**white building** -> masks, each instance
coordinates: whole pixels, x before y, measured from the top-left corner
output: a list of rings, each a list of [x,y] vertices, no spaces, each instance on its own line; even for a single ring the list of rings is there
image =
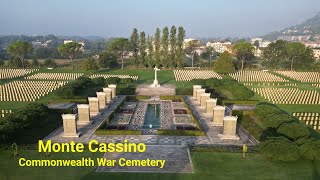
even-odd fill
[[[84,51],[85,45],[85,43],[83,42],[77,42],[77,43],[82,45],[82,46],[81,50]],[[64,40],[64,44],[65,44],[72,42],[76,42],[72,40]]]
[[[229,41],[222,42],[218,41],[214,41],[216,42],[208,42],[206,43],[206,47],[210,47],[214,48],[215,51],[219,53],[222,53],[226,51],[230,51],[230,47],[232,43]]]
[[[320,48],[314,48],[312,49],[314,54],[314,58],[318,61],[320,60]]]

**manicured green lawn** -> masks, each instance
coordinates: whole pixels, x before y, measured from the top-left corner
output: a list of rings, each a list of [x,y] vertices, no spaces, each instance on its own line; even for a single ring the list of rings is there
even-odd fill
[[[101,157],[102,153],[93,153],[87,152],[79,154],[80,153],[66,153],[52,154],[48,158],[34,150],[23,151],[19,151],[19,157],[13,158],[10,150],[2,150],[0,154],[0,179],[114,179],[112,180],[123,179],[129,180],[146,179],[160,180],[167,179],[188,179],[193,180],[224,179],[301,179],[305,180],[312,179],[319,179],[320,163],[316,161],[314,166],[310,161],[282,162],[273,162],[264,159],[259,155],[249,154],[247,160],[242,160],[240,153],[225,153],[203,152],[195,152],[191,153],[195,173],[187,174],[169,174],[139,173],[96,173],[94,167],[18,167],[18,158],[22,157],[30,159],[78,159],[82,157],[89,157],[94,158]]]

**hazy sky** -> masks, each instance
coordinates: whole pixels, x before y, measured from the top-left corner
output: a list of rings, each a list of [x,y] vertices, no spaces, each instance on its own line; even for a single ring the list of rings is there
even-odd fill
[[[280,30],[286,27],[297,24],[315,15],[320,9],[320,0],[0,0],[0,34],[4,35],[15,34],[45,34],[68,35],[78,35],[82,36],[91,35],[95,35],[111,37],[118,36],[129,36],[133,28],[149,33],[153,33],[156,27],[161,27],[174,25],[185,27],[188,37],[226,37],[228,36],[237,37],[262,35],[272,31]]]

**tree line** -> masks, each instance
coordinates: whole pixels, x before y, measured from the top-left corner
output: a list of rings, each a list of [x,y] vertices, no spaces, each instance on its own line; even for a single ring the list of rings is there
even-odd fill
[[[124,69],[124,54],[129,51],[132,52],[132,61],[136,69],[137,68],[151,68],[154,66],[167,68],[184,67],[185,55],[184,49],[183,45],[185,36],[185,31],[183,27],[179,27],[178,30],[174,25],[170,29],[170,33],[168,27],[164,27],[162,30],[162,35],[160,29],[156,27],[156,33],[152,36],[148,35],[143,31],[139,33],[137,29],[134,28],[130,37],[131,38],[115,38],[111,43],[107,45],[107,51],[114,54],[121,59],[121,68]]]

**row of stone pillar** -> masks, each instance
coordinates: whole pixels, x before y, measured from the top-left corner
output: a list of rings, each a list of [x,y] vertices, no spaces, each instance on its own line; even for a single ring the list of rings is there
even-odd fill
[[[97,97],[88,97],[88,100],[89,104],[78,104],[77,106],[78,112],[77,116],[76,114],[64,114],[62,115],[64,131],[64,137],[79,137],[79,135],[77,132],[77,125],[86,125],[90,124],[90,118],[99,114],[100,110],[104,109],[107,105],[111,103],[112,100],[116,98],[116,85],[114,84],[109,84],[107,88],[103,88],[103,92],[97,92]]]
[[[205,93],[206,89],[204,89],[199,85],[194,85],[193,88],[193,99],[198,102],[199,102],[200,106],[200,108],[205,109],[206,113],[213,117],[211,125],[214,126],[223,126],[223,134],[219,135],[221,139],[239,139],[237,135],[236,136],[237,117],[235,116],[225,116],[225,111],[226,107],[217,105],[217,99],[210,98],[211,94],[209,93]]]

